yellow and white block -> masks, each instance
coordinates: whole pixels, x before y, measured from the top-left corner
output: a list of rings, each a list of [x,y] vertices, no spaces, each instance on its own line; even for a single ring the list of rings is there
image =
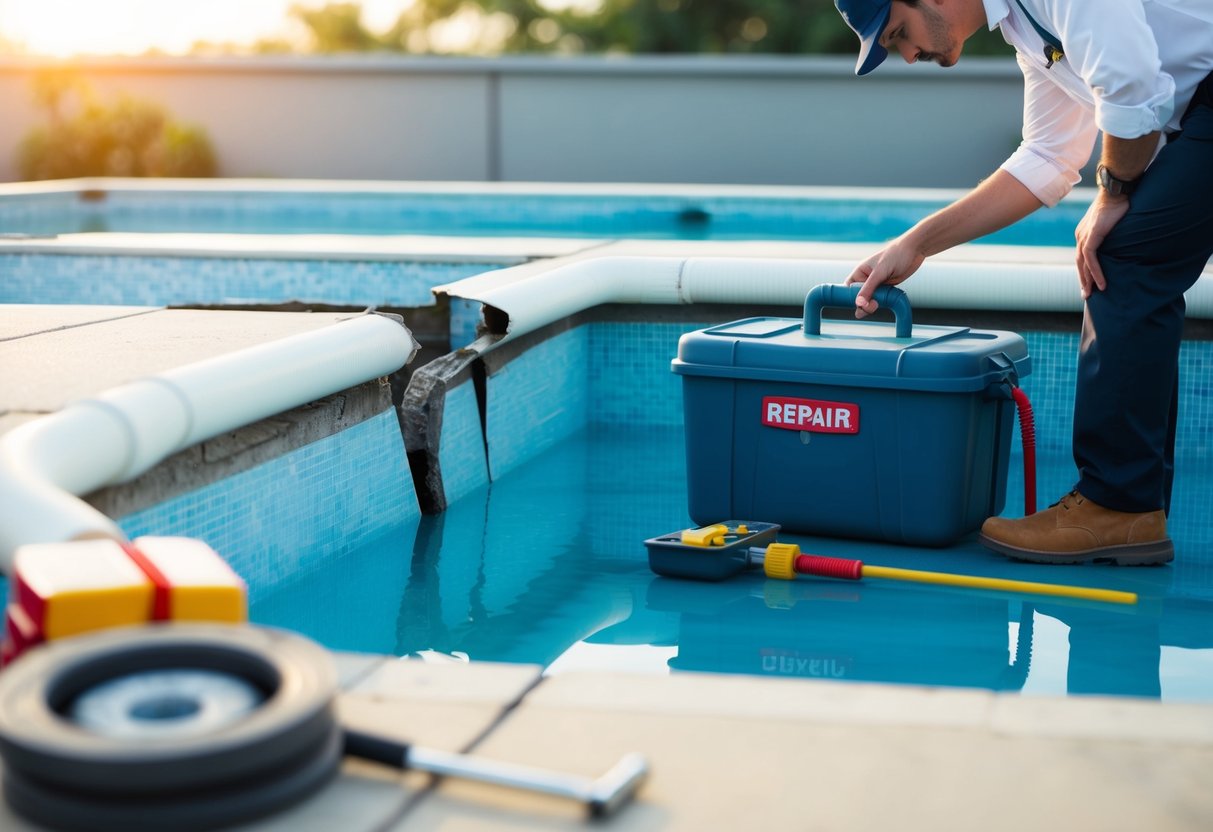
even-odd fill
[[[247,590],[244,582],[230,566],[205,542],[193,538],[145,536],[133,540],[133,548],[143,555],[161,575],[167,588],[167,609],[157,611],[157,620],[241,623],[247,619]]]
[[[239,623],[247,621],[247,591],[245,583],[207,543],[191,538],[146,536],[129,543],[100,539],[24,545],[15,551],[9,603],[5,614],[7,637],[1,659],[6,662],[37,643],[113,627],[136,625],[158,620]]]

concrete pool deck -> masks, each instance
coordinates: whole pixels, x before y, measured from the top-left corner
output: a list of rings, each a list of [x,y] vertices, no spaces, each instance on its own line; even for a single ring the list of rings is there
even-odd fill
[[[337,705],[344,724],[422,745],[593,777],[604,772],[625,752],[646,754],[653,770],[637,801],[598,827],[625,830],[682,829],[1098,829],[1203,830],[1213,827],[1213,705],[1168,703],[1115,697],[1045,698],[971,690],[676,673],[667,676],[578,671],[545,677],[538,666],[401,661],[390,657],[337,654],[343,689]],[[80,398],[138,377],[333,323],[349,315],[181,310],[128,307],[0,306],[0,433]],[[581,828],[588,824],[572,802],[453,780],[436,783],[426,774],[396,772],[351,759],[333,784],[287,812],[244,828],[261,830],[520,830]],[[34,830],[0,806],[0,830]]]
[[[579,672],[547,677],[531,665],[448,664],[339,653],[336,657],[345,688],[337,704],[344,725],[419,745],[596,778],[627,752],[643,751],[652,769],[636,800],[610,819],[591,823],[572,801],[449,779],[437,784],[428,774],[398,772],[356,760],[346,761],[337,780],[310,799],[264,821],[239,827],[260,832],[368,832],[386,830],[687,829],[1005,830],[1038,829],[1205,830],[1213,816],[1213,797],[1206,784],[1213,767],[1213,707],[1117,698],[1039,699],[981,691],[687,674],[659,676]],[[0,828],[21,832],[36,830],[0,806]]]

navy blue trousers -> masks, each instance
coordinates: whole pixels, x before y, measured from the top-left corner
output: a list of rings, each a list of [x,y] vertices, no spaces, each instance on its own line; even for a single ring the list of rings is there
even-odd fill
[[[1193,285],[1213,253],[1213,75],[1203,83],[1185,114],[1180,133],[1161,150],[1130,198],[1130,209],[1101,245],[1098,255],[1108,285],[1104,291],[1093,290],[1085,306],[1074,411],[1073,452],[1079,472],[1078,491],[1098,504],[1118,511],[1139,512],[1161,509],[1169,512],[1178,404],[1178,362],[1185,312],[1183,293]]]

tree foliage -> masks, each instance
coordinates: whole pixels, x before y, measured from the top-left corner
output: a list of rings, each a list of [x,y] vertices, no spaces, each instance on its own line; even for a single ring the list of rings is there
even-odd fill
[[[24,180],[69,178],[82,176],[183,177],[213,176],[216,172],[216,159],[209,140],[202,128],[174,121],[164,109],[154,103],[124,95],[108,105],[97,100],[86,83],[73,74],[50,70],[34,76],[34,99],[47,118],[46,124],[29,130],[18,147],[18,167]]]
[[[312,52],[327,53],[375,50],[417,54],[434,53],[483,54],[533,52],[658,54],[726,53],[811,54],[855,54],[858,43],[829,0],[549,0],[546,4],[540,0],[414,0],[386,32],[372,33],[361,20],[361,6],[355,2],[333,2],[317,8],[296,4],[291,13],[308,29]],[[1000,36],[982,31],[966,44],[966,54],[1011,54]],[[266,42],[264,51],[280,51],[281,41]]]
[[[366,51],[384,48],[381,39],[366,29],[361,20],[361,5],[351,2],[329,3],[321,8],[311,8],[301,4],[293,4],[290,9],[291,15],[297,18],[310,30],[315,51],[323,53],[336,53]]]

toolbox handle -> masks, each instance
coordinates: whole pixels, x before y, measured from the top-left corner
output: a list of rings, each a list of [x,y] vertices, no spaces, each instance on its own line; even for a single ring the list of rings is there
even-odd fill
[[[862,288],[859,284],[849,286],[841,284],[822,284],[814,287],[808,294],[805,300],[803,330],[805,335],[819,335],[821,331],[821,311],[827,307],[855,308],[855,300]],[[912,313],[909,299],[905,292],[893,286],[883,285],[874,290],[873,298],[881,307],[892,309],[895,320],[895,338],[910,338],[912,331]]]

